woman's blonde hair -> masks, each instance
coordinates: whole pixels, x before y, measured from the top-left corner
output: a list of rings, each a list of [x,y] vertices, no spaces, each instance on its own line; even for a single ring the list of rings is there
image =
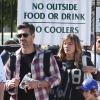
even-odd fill
[[[58,55],[62,61],[63,60],[66,59],[66,54],[65,54],[63,46],[65,40],[66,41],[68,39],[69,39],[74,42],[75,46],[75,55],[73,56],[75,56],[74,60],[75,60],[74,64],[78,67],[79,67],[80,59],[81,61],[82,50],[81,46],[80,41],[77,35],[73,34],[69,34],[65,36],[64,36],[63,40],[59,49]]]

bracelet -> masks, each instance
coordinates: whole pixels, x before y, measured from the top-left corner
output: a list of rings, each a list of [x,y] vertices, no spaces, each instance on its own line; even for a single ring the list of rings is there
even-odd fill
[[[41,88],[42,86],[41,82],[39,80],[38,84],[38,88]]]

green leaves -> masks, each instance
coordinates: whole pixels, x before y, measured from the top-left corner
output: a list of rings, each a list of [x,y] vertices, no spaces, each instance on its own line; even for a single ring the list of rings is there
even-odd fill
[[[0,9],[0,24],[1,24],[1,19],[3,15],[3,26],[7,26],[10,27],[12,22],[13,26],[17,26],[16,25],[17,21],[17,0],[1,0],[3,1],[0,0],[0,8],[1,9],[2,6],[2,11]],[[1,13],[2,12],[3,10],[3,13]],[[15,27],[13,27],[13,28],[14,28]],[[1,26],[1,25],[0,25],[0,26]]]

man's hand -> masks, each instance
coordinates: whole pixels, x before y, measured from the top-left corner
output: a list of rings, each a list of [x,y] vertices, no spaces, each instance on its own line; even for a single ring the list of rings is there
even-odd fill
[[[20,81],[20,79],[18,78],[11,78],[13,79],[9,81],[8,84],[9,88],[13,88],[18,86]]]
[[[38,81],[36,80],[29,80],[31,81],[26,81],[25,86],[25,92],[27,92],[29,90],[33,89],[38,88]]]
[[[31,89],[40,88],[48,88],[49,87],[49,83],[48,82],[44,80],[45,81],[32,80],[28,81],[25,83],[25,92],[26,92]]]
[[[49,83],[45,80],[43,82],[42,80],[39,84],[38,82],[38,87],[47,88],[49,87]]]

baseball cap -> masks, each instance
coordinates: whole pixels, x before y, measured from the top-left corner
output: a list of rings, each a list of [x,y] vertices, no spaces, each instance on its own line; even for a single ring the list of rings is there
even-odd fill
[[[98,85],[96,80],[92,79],[85,79],[80,87],[81,90],[89,90],[94,89],[98,90]]]

